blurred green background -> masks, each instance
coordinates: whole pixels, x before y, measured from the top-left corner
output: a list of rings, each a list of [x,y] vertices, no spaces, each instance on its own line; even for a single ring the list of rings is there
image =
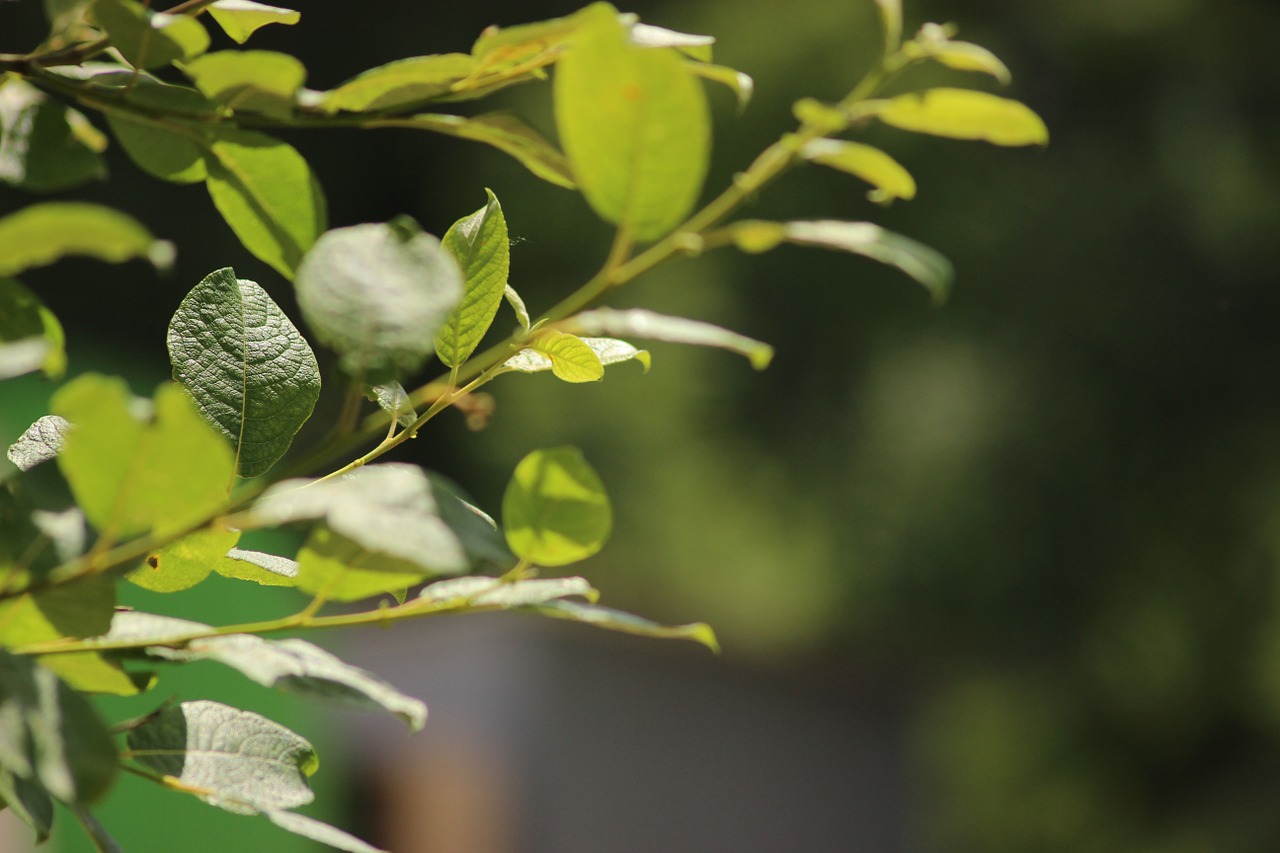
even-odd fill
[[[674,621],[707,620],[719,630],[728,660],[769,672],[820,662],[831,681],[877,673],[912,698],[912,762],[930,792],[919,818],[923,840],[937,851],[1272,851],[1280,848],[1280,453],[1280,192],[1280,7],[1271,0],[1058,0],[1052,3],[932,0],[907,4],[908,31],[926,21],[957,21],[961,37],[991,48],[1015,73],[1011,93],[1044,115],[1053,137],[1047,150],[1006,150],[875,129],[867,133],[917,175],[918,199],[880,210],[855,180],[813,168],[791,174],[749,208],[751,217],[871,219],[942,249],[959,269],[954,297],[941,311],[895,272],[849,257],[791,248],[753,258],[722,253],[670,264],[619,294],[617,302],[709,320],[775,344],[778,357],[762,375],[730,355],[654,344],[652,373],[624,364],[597,387],[563,386],[547,376],[499,379],[493,424],[476,435],[448,416],[411,447],[412,458],[457,478],[491,509],[514,463],[533,447],[576,442],[599,469],[615,500],[618,525],[610,547],[583,569],[613,604]],[[483,203],[486,185],[502,200],[513,237],[512,281],[535,312],[594,272],[610,238],[577,197],[539,182],[493,151],[409,132],[292,135],[328,191],[334,226],[410,213],[436,234]],[[210,270],[230,263],[289,306],[287,284],[237,246],[200,189],[149,183],[116,151],[108,185],[77,194],[122,206],[182,249],[173,274],[68,262],[29,278],[68,327],[73,370],[139,363],[139,390],[164,377],[164,326],[184,292]],[[718,36],[716,60],[754,75],[757,97],[741,116],[726,92],[714,91],[717,151],[709,188],[718,188],[791,123],[790,103],[803,96],[838,99],[873,59],[878,37],[872,0],[675,0],[630,4],[649,23]],[[358,4],[300,3],[302,25],[256,36],[257,46],[295,51],[320,89],[390,58],[467,48],[481,28],[567,13],[574,3],[482,2],[446,8],[379,0]],[[30,398],[5,388],[0,437],[8,441],[38,414],[49,389],[26,383]],[[17,33],[37,32],[38,2],[0,3],[0,51],[25,48]],[[551,130],[546,88],[505,92],[499,101]]]

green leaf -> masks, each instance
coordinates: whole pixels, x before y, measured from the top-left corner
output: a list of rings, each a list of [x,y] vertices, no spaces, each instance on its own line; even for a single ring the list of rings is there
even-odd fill
[[[761,370],[768,366],[773,356],[773,348],[762,342],[701,321],[663,315],[643,309],[620,309],[601,308],[576,315],[567,325],[576,330],[588,334],[618,335],[701,346],[710,346],[729,350],[747,357],[755,369]]]
[[[100,154],[105,148],[106,140],[81,113],[51,99],[37,88],[21,79],[0,77],[0,182],[33,192],[52,192],[71,188],[106,177],[106,170]]]
[[[40,369],[49,379],[61,378],[66,368],[65,339],[62,327],[54,314],[28,289],[15,279],[0,278],[0,378],[7,378]]]
[[[238,43],[243,44],[258,29],[269,24],[293,25],[297,23],[301,16],[299,12],[283,8],[258,3],[251,0],[216,0],[208,8],[210,15],[226,33],[230,37]]]
[[[419,594],[420,599],[436,604],[442,605],[442,609],[510,609],[534,606],[569,597],[583,597],[594,604],[600,594],[582,577],[573,577],[508,581],[497,578],[470,576],[440,581],[426,586]]]
[[[129,757],[158,773],[175,778],[203,801],[235,813],[252,814],[265,809],[293,808],[311,802],[314,797],[306,779],[319,765],[310,742],[286,728],[259,715],[203,699],[164,708],[128,734]]]
[[[366,393],[374,399],[382,409],[392,415],[398,424],[405,427],[412,425],[417,420],[418,415],[409,398],[408,392],[396,381],[375,386],[371,386]]]
[[[806,160],[828,166],[855,176],[871,184],[874,188],[868,195],[869,200],[879,203],[887,203],[897,198],[909,200],[915,197],[917,187],[913,176],[894,159],[879,149],[859,143],[829,139],[815,139],[805,144],[800,153]]]
[[[8,448],[7,458],[21,470],[26,471],[45,461],[55,458],[63,445],[70,424],[66,419],[53,415],[46,415],[36,421]]]
[[[1049,137],[1045,124],[1037,114],[1020,102],[977,91],[947,88],[934,88],[921,93],[900,96],[886,101],[876,109],[875,114],[881,121],[904,130],[963,140],[984,140],[1001,146],[1047,145]]]
[[[77,652],[68,654],[46,655],[37,658],[38,662],[52,671],[70,687],[80,692],[122,696],[136,695],[150,688],[155,680],[152,674],[126,672],[116,660],[91,652]]]
[[[542,136],[518,118],[509,114],[494,112],[468,118],[445,114],[423,114],[379,122],[385,126],[418,128],[490,145],[514,158],[536,176],[553,184],[569,189],[577,188],[566,157]]]
[[[527,308],[523,300],[515,290],[508,284],[504,291],[504,297],[511,306],[516,315],[522,329],[526,332],[530,331],[531,327],[531,318]]]
[[[442,244],[457,262],[464,275],[464,295],[435,338],[435,350],[441,361],[449,367],[459,366],[471,356],[490,326],[502,301],[509,273],[509,244],[507,227],[500,203],[492,191],[485,189],[489,200],[484,207],[472,214],[457,221],[445,234]]]
[[[425,103],[450,93],[454,84],[466,79],[478,69],[478,62],[469,54],[452,53],[414,57],[391,62],[364,72],[323,95],[320,106],[326,112],[370,112],[400,110]]]
[[[274,824],[294,834],[349,853],[387,853],[344,831],[303,814],[275,809],[264,809],[262,813]]]
[[[810,221],[785,223],[786,239],[794,243],[836,249],[861,255],[896,267],[923,285],[937,304],[946,300],[954,273],[950,262],[938,252],[914,240],[867,222]]]
[[[689,213],[702,188],[710,152],[710,123],[705,94],[688,67],[671,48],[650,49],[631,46],[614,8],[599,2],[581,12],[582,26],[557,64],[554,86],[556,124],[560,138],[583,194],[597,214],[643,240],[653,240],[670,231]]]
[[[54,815],[54,805],[47,791],[37,783],[17,776],[0,765],[0,805],[7,805],[14,814],[34,831],[36,844],[42,843],[49,837]]]
[[[630,23],[627,29],[628,38],[631,44],[641,47],[652,48],[674,48],[695,59],[704,62],[710,62],[712,55],[711,49],[715,42],[715,38],[711,36],[684,33],[657,26],[645,24],[636,21]]]
[[[598,476],[576,448],[566,446],[535,451],[524,458],[516,467],[503,498],[503,519],[508,545],[518,557],[537,565],[558,566],[577,562],[598,552],[608,538],[612,524],[612,513],[609,499]]]
[[[203,94],[211,100],[238,111],[242,110],[287,119],[293,112],[296,94],[306,79],[306,70],[302,63],[291,55],[277,52],[251,50],[247,51],[223,51],[207,54],[186,65],[183,69]]]
[[[122,380],[86,373],[63,386],[52,398],[53,411],[75,424],[56,459],[85,515],[99,530],[123,537],[154,530],[158,533],[177,531],[211,515],[224,504],[234,468],[232,454],[222,437],[202,419],[185,390],[175,384],[162,385],[155,394],[154,418],[144,422],[135,417],[128,389]]]
[[[148,555],[138,568],[126,575],[126,579],[143,588],[158,592],[175,592],[190,588],[202,582],[239,539],[239,531],[218,527],[212,527],[194,532]]]
[[[122,114],[108,114],[107,121],[117,140],[135,164],[145,172],[160,179],[181,184],[203,181],[209,176],[204,154],[209,144],[206,130],[194,123],[171,119],[162,124],[135,120]]]
[[[459,538],[440,517],[433,486],[420,467],[399,462],[366,466],[337,479],[324,481],[287,480],[270,487],[250,509],[255,525],[272,526],[303,520],[324,520],[330,529],[358,544],[363,550],[410,563],[412,568],[395,567],[397,573],[457,573],[471,567]],[[300,554],[299,586],[313,592],[306,584],[307,560]]]
[[[714,652],[719,652],[719,646],[713,630],[706,623],[696,623],[676,626],[667,626],[630,614],[601,606],[567,601],[555,601],[530,608],[541,615],[589,624],[600,628],[648,637],[691,640],[702,644]]]
[[[237,279],[231,267],[210,273],[186,295],[170,322],[167,341],[174,377],[188,389],[202,415],[230,440],[236,451],[236,468],[241,477],[255,477],[264,473],[288,450],[296,433],[310,416],[320,392],[321,380],[316,358],[302,334],[256,282]]]
[[[298,573],[298,564],[294,560],[270,554],[233,548],[227,554],[225,558],[214,565],[214,570],[224,577],[255,582],[265,586],[295,586]]]
[[[28,659],[0,650],[0,764],[8,773],[36,784],[66,803],[86,803],[98,798],[109,788],[116,772],[116,750],[111,736],[93,709],[84,698],[57,679],[51,671],[35,665]]]
[[[323,192],[306,162],[292,146],[261,133],[223,128],[219,130],[212,143],[207,161],[208,174],[207,187],[216,207],[247,249],[288,278],[292,278],[302,257],[326,228],[326,212]]]
[[[67,78],[87,95],[108,102],[121,102],[138,110],[125,113],[112,106],[103,105],[114,116],[127,116],[140,120],[146,115],[164,116],[154,120],[161,124],[176,119],[197,119],[210,120],[219,117],[224,110],[190,87],[165,83],[146,71],[125,68],[117,64],[88,62],[78,66],[60,66],[48,69],[48,73]]]
[[[754,80],[748,75],[743,72],[723,66],[700,62],[690,62],[686,65],[695,75],[728,87],[735,95],[737,102],[737,108],[740,113],[746,109],[754,92]]]
[[[793,113],[798,121],[825,134],[837,133],[847,128],[849,124],[849,119],[844,110],[836,106],[824,103],[812,98],[802,98],[793,104]]]
[[[333,230],[322,236],[300,265],[296,289],[300,309],[318,339],[338,352],[343,371],[373,385],[416,372],[434,351],[433,339],[463,295],[462,272],[435,237],[396,223],[361,225]]]
[[[198,21],[189,16],[154,12],[134,0],[96,0],[91,11],[92,16],[129,63],[139,68],[151,68],[193,58],[204,52],[209,46],[209,34]]]
[[[129,216],[100,205],[76,202],[47,202],[26,207],[0,220],[0,276],[12,275],[26,269],[50,264],[67,255],[85,255],[109,262],[118,263],[134,258],[146,258],[158,266],[165,266],[172,256],[172,248],[169,244],[155,241],[146,229]]]
[[[495,520],[474,504],[468,495],[455,483],[442,475],[433,473],[427,473],[440,517],[458,538],[472,567],[488,563],[500,569],[507,569],[513,566],[515,559],[507,547]]]
[[[931,23],[923,26],[918,36],[903,46],[903,52],[909,59],[928,58],[953,69],[984,73],[1007,85],[1012,77],[1006,65],[987,49],[972,43],[950,40],[955,28]]]
[[[277,688],[319,699],[390,712],[404,721],[412,731],[419,731],[426,722],[427,708],[421,701],[405,695],[370,673],[347,664],[321,648],[300,639],[269,640],[247,633],[191,640],[178,650],[158,646],[148,649],[149,654],[175,661],[213,660],[235,669],[257,683],[267,687]]]
[[[298,574],[296,586],[302,591],[323,599],[342,602],[358,600],[387,593],[402,599],[402,592],[432,574],[416,562],[391,557],[369,549],[347,537],[321,526],[313,530],[304,546],[298,551]]]
[[[550,369],[557,378],[572,383],[599,381],[604,377],[604,366],[601,359],[587,342],[574,335],[556,331],[548,331],[539,334],[521,351],[507,360],[503,365],[508,369],[529,373]]]
[[[647,373],[652,363],[649,352],[637,348],[625,341],[613,338],[590,337],[578,339],[590,349],[602,367],[630,360],[637,360]],[[524,349],[503,363],[506,368],[528,373],[550,370],[555,371],[557,363],[553,358],[536,349]],[[555,374],[564,380],[563,373],[570,373],[575,369],[571,363],[567,368],[562,362],[560,373]],[[593,375],[594,366],[583,358],[588,374]],[[569,379],[565,381],[591,381]]]

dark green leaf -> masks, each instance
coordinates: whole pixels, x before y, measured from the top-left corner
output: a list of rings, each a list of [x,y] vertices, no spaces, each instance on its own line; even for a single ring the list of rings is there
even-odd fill
[[[213,101],[238,111],[244,110],[287,119],[293,111],[296,93],[302,87],[307,72],[302,63],[291,55],[277,52],[252,51],[221,51],[205,55],[184,66],[184,71],[204,95]]]
[[[96,0],[91,13],[95,20],[106,32],[112,43],[131,64],[139,68],[152,68],[196,57],[205,51],[209,44],[209,36],[203,26],[193,17],[154,12],[134,0]]]
[[[54,817],[54,805],[47,791],[33,780],[16,776],[0,765],[0,805],[7,805],[14,814],[34,831],[36,843],[40,844],[48,838]]]
[[[54,314],[27,288],[15,279],[0,278],[0,378],[7,378],[40,369],[50,378],[61,378],[66,366],[65,339],[61,325]]]
[[[423,114],[382,122],[389,126],[419,128],[490,145],[513,157],[539,178],[568,189],[575,189],[576,185],[566,157],[540,134],[516,117],[505,113],[489,113],[469,118],[445,114]]]
[[[486,563],[501,569],[511,568],[516,559],[507,548],[504,539],[494,519],[475,505],[457,484],[437,473],[427,473],[440,517],[459,539],[472,567]]]
[[[51,414],[40,418],[34,423],[8,448],[7,455],[8,459],[21,470],[26,471],[39,464],[56,457],[61,448],[70,425],[66,419]]]
[[[446,233],[442,241],[443,246],[456,260],[464,275],[464,295],[436,336],[435,349],[441,361],[449,367],[459,366],[471,356],[491,324],[503,297],[509,273],[509,244],[507,227],[500,203],[492,191],[485,189],[489,200],[483,208],[455,223]]]
[[[269,24],[293,25],[300,20],[300,13],[292,10],[258,3],[251,0],[216,0],[209,7],[209,14],[232,39],[242,44],[258,29]]]
[[[318,365],[309,345],[286,315],[254,281],[238,280],[230,267],[209,274],[187,294],[170,322],[167,341],[174,376],[191,394],[202,415],[230,440],[236,451],[236,468],[241,477],[254,477],[266,472],[288,449],[297,431],[309,419],[320,392],[321,380]]]
[[[0,276],[13,275],[25,269],[50,264],[67,255],[83,255],[118,263],[134,258],[147,258],[157,265],[164,265],[173,256],[170,244],[155,241],[144,228],[129,216],[99,205],[75,202],[47,202],[26,207],[0,220]]]
[[[659,314],[643,309],[617,309],[601,308],[579,314],[567,325],[577,331],[589,334],[621,335],[677,343],[723,348],[747,357],[755,369],[761,370],[768,366],[774,350],[767,344],[704,322]]]
[[[718,642],[712,629],[703,622],[676,626],[667,626],[627,613],[596,605],[567,601],[553,601],[529,608],[543,615],[584,623],[611,630],[648,637],[691,640],[702,644],[715,652],[719,651]]]
[[[67,189],[105,177],[106,171],[100,153],[105,149],[106,139],[82,114],[47,96],[24,80],[0,78],[0,181],[29,191],[48,192]]]
[[[296,287],[299,306],[317,338],[338,352],[343,371],[368,383],[377,384],[416,372],[434,351],[433,339],[463,295],[462,274],[454,260],[433,236],[420,232],[412,233],[394,223],[361,225],[333,230],[322,236],[300,265]]]
[[[206,130],[196,123],[171,119],[162,123],[135,120],[120,114],[108,115],[108,123],[121,146],[138,167],[155,177],[175,183],[192,183],[204,180],[209,176],[204,154],[209,144]]]
[[[559,447],[535,451],[518,463],[503,499],[503,519],[508,545],[518,557],[537,565],[556,566],[577,562],[598,552],[608,538],[612,523],[612,512],[609,500],[599,477],[575,447]]]

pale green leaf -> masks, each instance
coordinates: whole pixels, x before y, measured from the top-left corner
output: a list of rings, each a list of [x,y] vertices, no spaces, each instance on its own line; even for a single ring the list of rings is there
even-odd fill
[[[886,203],[898,198],[909,200],[915,197],[917,187],[913,176],[893,158],[879,149],[860,143],[829,139],[816,139],[804,144],[800,154],[806,159],[853,175],[871,184],[874,188],[868,195],[869,199],[878,203]]]
[[[319,106],[327,112],[369,112],[401,110],[422,104],[450,93],[454,84],[466,79],[477,70],[478,64],[474,57],[467,54],[455,53],[414,57],[391,62],[369,70],[325,93]]]
[[[257,132],[221,128],[214,137],[207,160],[207,187],[216,207],[247,249],[288,278],[292,278],[302,257],[325,229],[327,217],[323,192],[306,162],[295,149],[281,141]]]
[[[1020,102],[977,91],[947,88],[934,88],[921,93],[900,96],[881,103],[874,113],[881,121],[904,130],[963,140],[984,140],[1001,146],[1046,145],[1049,138],[1046,126],[1037,114]]]
[[[326,846],[351,853],[387,853],[342,830],[300,813],[275,809],[265,809],[261,812],[277,826],[299,836],[322,843]]]
[[[934,249],[902,235],[886,230],[875,224],[863,222],[810,221],[806,222],[790,222],[785,224],[787,240],[794,243],[841,250],[864,256],[898,268],[924,286],[938,304],[946,300],[954,273],[950,262]]]
[[[202,93],[212,101],[238,111],[249,111],[286,119],[292,114],[296,94],[305,81],[306,70],[302,63],[291,55],[277,52],[250,50],[246,51],[221,51],[207,54],[186,65],[183,69]]]
[[[508,545],[517,556],[536,565],[557,566],[577,562],[598,552],[608,538],[612,524],[612,511],[608,497],[598,476],[576,448],[566,446],[535,451],[524,458],[517,466],[504,494],[503,519]]]
[[[122,114],[108,114],[108,124],[122,147],[137,166],[152,176],[175,183],[192,183],[205,180],[208,176],[205,153],[210,143],[207,130],[197,123],[171,119],[163,123],[135,120]]]
[[[572,577],[507,581],[497,578],[471,576],[440,581],[426,586],[419,594],[419,598],[440,605],[442,609],[509,609],[533,606],[568,597],[582,597],[593,603],[600,594],[582,577]]]
[[[240,535],[238,531],[219,527],[212,527],[194,532],[148,555],[139,567],[126,575],[126,579],[143,588],[158,592],[175,592],[190,588],[205,580],[214,568],[237,542]]]
[[[787,240],[787,228],[781,223],[753,220],[743,220],[732,225],[729,230],[734,243],[739,250],[752,254],[757,254],[772,250]]]
[[[70,423],[64,418],[53,415],[46,415],[37,420],[8,448],[7,458],[21,470],[26,471],[43,462],[55,458],[63,445]]]
[[[0,380],[40,369],[48,378],[59,379],[66,369],[65,339],[62,327],[54,314],[27,288],[16,279],[0,278]]]
[[[735,95],[739,112],[744,111],[749,103],[754,92],[754,79],[745,73],[728,67],[701,62],[690,62],[686,65],[693,73],[702,78],[727,86]]]
[[[569,16],[508,27],[489,26],[472,46],[472,55],[481,61],[485,68],[498,68],[531,64],[535,58],[549,54],[554,55],[562,49],[578,27],[582,12]]]
[[[73,653],[39,656],[36,661],[51,670],[68,686],[83,693],[123,696],[133,696],[151,688],[155,680],[152,674],[126,672],[116,659],[93,652],[78,652]]]
[[[29,268],[47,265],[67,255],[89,256],[108,262],[118,263],[134,258],[146,258],[160,266],[172,258],[172,248],[166,243],[155,241],[145,228],[127,215],[100,205],[77,202],[47,202],[29,206],[0,219],[0,276],[12,275]]]
[[[175,379],[187,388],[204,417],[226,436],[236,451],[236,469],[241,477],[254,477],[266,472],[288,449],[299,428],[309,419],[320,392],[321,380],[318,365],[309,345],[286,315],[256,282],[237,279],[231,267],[211,273],[189,292],[170,321],[167,343]]]
[[[579,339],[593,352],[602,366],[606,366],[634,359],[640,363],[647,373],[651,365],[651,356],[647,351],[638,349],[629,343],[615,338],[585,337]],[[556,364],[552,357],[545,355],[538,349],[524,349],[504,362],[504,367],[522,372],[531,373],[555,369]],[[588,371],[592,371],[592,366],[587,361]],[[560,372],[566,372],[563,366]]]
[[[950,39],[951,28],[934,24],[926,24],[915,39],[903,46],[903,53],[911,58],[928,58],[954,69],[988,74],[1003,84],[1009,84],[1012,75],[1003,62],[990,51],[978,45]]]
[[[468,118],[445,114],[423,114],[379,121],[379,125],[423,129],[490,145],[514,158],[539,178],[568,189],[577,188],[566,157],[541,135],[513,115],[494,112]]]
[[[504,291],[504,297],[517,315],[517,319],[522,329],[527,332],[531,329],[531,318],[527,308],[523,300],[511,285],[508,284]]]
[[[405,427],[412,425],[418,419],[418,414],[412,403],[406,390],[397,381],[370,387],[367,392],[378,403],[379,407],[393,416],[398,424]]]
[[[96,0],[91,11],[93,17],[106,33],[112,44],[131,64],[139,68],[152,68],[183,60],[188,60],[202,54],[209,47],[209,35],[200,22],[189,16],[154,12],[134,0]]]
[[[292,808],[310,803],[314,797],[306,779],[319,765],[311,744],[290,730],[255,713],[203,699],[164,708],[128,733],[129,757],[156,772],[176,779],[207,803],[239,814],[252,814],[265,809]]]
[[[486,205],[472,214],[457,221],[446,233],[442,241],[444,248],[453,256],[464,275],[464,295],[435,337],[435,350],[441,361],[449,367],[459,366],[471,356],[492,323],[507,287],[510,259],[507,226],[500,203],[491,190],[486,189],[488,200]]]
[[[0,77],[0,182],[33,192],[49,192],[67,189],[105,177],[106,171],[100,153],[105,148],[106,140],[80,113],[51,98],[24,80]]]
[[[648,49],[631,45],[613,7],[600,2],[581,12],[582,26],[558,62],[554,83],[555,115],[558,132],[581,191],[598,215],[630,232],[638,240],[653,240],[670,231],[688,214],[701,191],[710,153],[710,123],[705,95],[693,73],[671,48]]]
[[[671,639],[685,639],[700,643],[715,652],[719,652],[719,646],[713,630],[705,622],[674,626],[663,625],[628,613],[596,605],[567,601],[553,601],[530,608],[543,615],[588,624],[605,629],[647,637]]]
[[[264,586],[295,586],[298,573],[298,563],[294,560],[266,553],[232,548],[227,554],[225,558],[214,565],[214,570],[222,576],[240,580],[252,581]]]
[[[615,335],[726,349],[747,357],[755,369],[761,370],[768,366],[774,350],[767,344],[708,323],[689,319],[664,315],[642,309],[620,309],[601,308],[576,315],[567,325],[585,334],[600,335]]]
[[[134,416],[131,398],[124,381],[86,373],[63,386],[52,398],[53,411],[74,424],[56,460],[86,516],[98,529],[119,536],[179,530],[212,514],[225,503],[227,490],[234,470],[232,452],[224,440],[200,416],[185,389],[170,383],[156,389],[154,418],[143,422]]]
[[[463,294],[462,274],[457,264],[436,238],[399,222],[388,224],[368,224],[336,229],[323,235],[299,267],[296,289],[300,309],[318,339],[338,352],[343,371],[374,385],[416,372],[434,351],[434,338]]]
[[[293,10],[258,3],[251,0],[216,0],[208,8],[209,13],[228,36],[238,43],[243,44],[258,29],[269,24],[293,25],[300,20],[300,13]]]
[[[844,110],[836,106],[824,103],[812,98],[802,98],[793,104],[793,113],[798,121],[825,134],[837,133],[847,128],[849,124],[849,120]]]
[[[332,601],[354,601],[384,594],[394,594],[398,601],[403,599],[403,592],[433,573],[418,563],[388,556],[384,553],[372,551],[347,537],[322,526],[313,530],[298,554],[298,576],[295,585],[303,592]]]
[[[601,359],[587,342],[575,335],[554,331],[548,331],[539,334],[522,350],[504,363],[504,368],[529,373],[550,369],[557,378],[567,382],[576,383],[598,381],[604,377],[604,365]]]

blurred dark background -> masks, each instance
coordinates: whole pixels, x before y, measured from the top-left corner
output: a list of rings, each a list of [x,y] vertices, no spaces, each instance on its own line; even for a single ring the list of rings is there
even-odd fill
[[[870,219],[938,247],[959,270],[953,299],[939,311],[902,276],[860,259],[792,248],[750,258],[724,253],[669,264],[619,294],[617,302],[712,321],[775,344],[777,360],[761,375],[731,355],[654,344],[652,373],[623,364],[596,387],[564,386],[548,376],[500,378],[491,427],[473,435],[458,418],[442,417],[406,456],[457,478],[491,510],[514,463],[533,447],[575,442],[600,471],[615,501],[618,528],[606,551],[582,569],[613,604],[672,621],[709,620],[726,650],[709,663],[698,650],[519,626],[504,647],[448,640],[449,624],[424,641],[501,661],[508,647],[560,661],[558,707],[633,694],[629,715],[603,702],[598,742],[583,727],[526,728],[508,737],[578,755],[610,740],[697,750],[654,722],[688,715],[725,736],[697,762],[708,789],[757,776],[765,804],[739,814],[763,850],[1270,852],[1280,848],[1280,451],[1280,292],[1280,114],[1279,7],[1271,0],[1059,0],[1053,3],[930,0],[906,3],[907,29],[946,20],[1005,60],[1015,75],[1011,93],[1044,115],[1053,137],[1047,150],[1008,150],[874,129],[866,136],[898,157],[920,181],[918,199],[880,210],[857,181],[813,168],[788,175],[747,210],[754,217]],[[512,280],[536,314],[595,271],[610,237],[577,196],[541,183],[493,150],[405,131],[291,134],[327,189],[333,226],[413,214],[434,234],[483,204],[486,185],[501,198],[513,237]],[[150,182],[114,150],[109,183],[73,194],[123,207],[181,249],[172,273],[70,261],[26,277],[67,325],[72,368],[127,371],[143,392],[166,376],[165,324],[184,293],[210,270],[230,263],[292,311],[287,283],[246,253],[216,217],[203,189]],[[872,0],[694,0],[629,4],[649,23],[717,35],[716,61],[752,74],[757,96],[742,116],[726,91],[711,91],[717,122],[712,192],[792,123],[789,106],[802,95],[837,100],[872,60],[879,39]],[[467,49],[482,28],[568,13],[572,2],[371,3],[299,3],[300,26],[262,30],[249,45],[295,52],[319,89],[395,57]],[[614,808],[638,825],[673,827],[662,848],[641,844],[624,822],[555,848],[536,819],[492,850],[750,849],[741,838],[681,836],[664,778],[637,772],[621,758],[601,778],[618,787]],[[50,388],[34,380],[4,386],[0,438],[9,441],[42,412]],[[416,628],[352,641],[372,669],[401,671],[420,649]],[[377,775],[351,750],[349,825],[380,833]],[[24,50],[40,38],[39,2],[0,3],[0,51]],[[496,101],[551,132],[547,87],[506,92]],[[529,772],[539,815],[557,809],[556,789]],[[574,654],[615,661],[586,682]],[[835,739],[769,751],[806,731],[827,731]],[[535,695],[513,689],[475,701],[520,704]],[[0,189],[5,211],[28,200]],[[792,803],[772,791],[814,791]],[[293,849],[275,833],[265,849]],[[478,768],[473,750],[456,766]]]

